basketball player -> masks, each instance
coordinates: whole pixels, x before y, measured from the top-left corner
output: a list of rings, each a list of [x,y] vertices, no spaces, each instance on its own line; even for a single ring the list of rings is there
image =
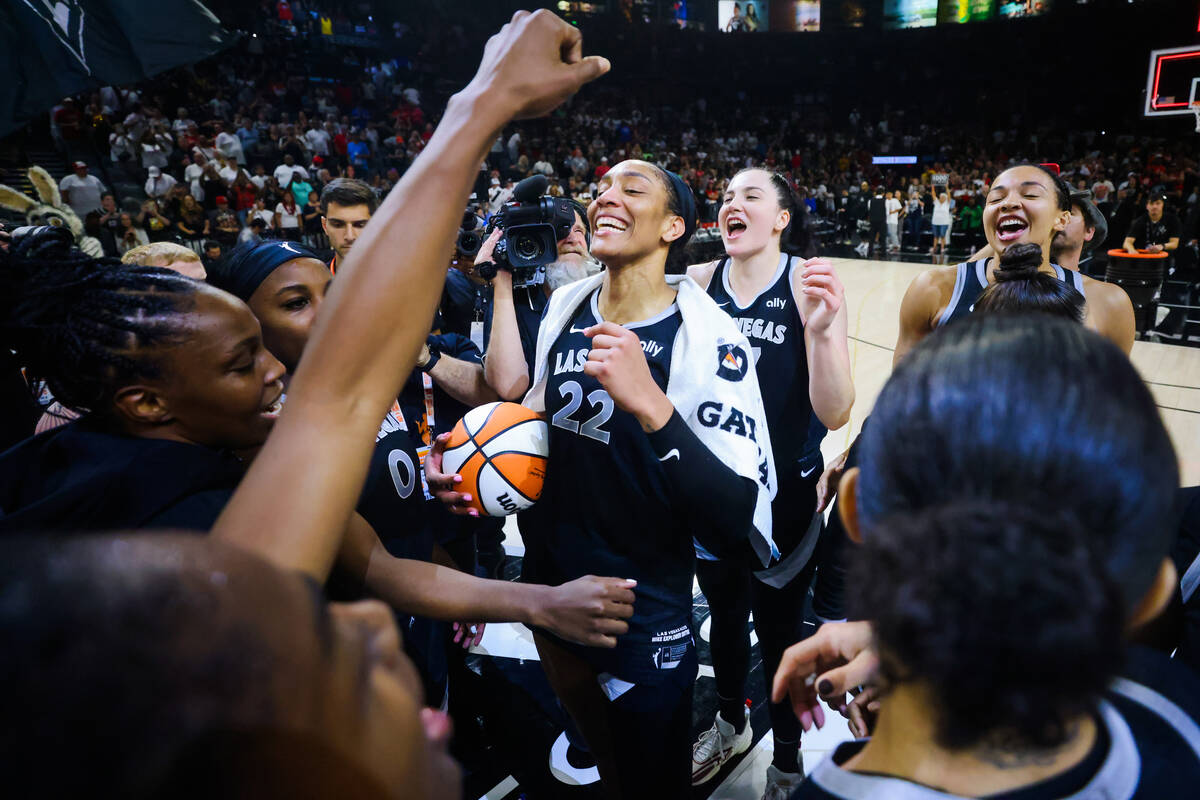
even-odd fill
[[[752,734],[744,701],[750,651],[746,625],[752,609],[768,685],[784,650],[801,637],[804,602],[817,564],[816,547],[822,526],[814,516],[817,503],[815,487],[822,470],[819,435],[809,444],[810,418],[832,431],[846,424],[854,398],[847,341],[847,323],[843,289],[830,263],[823,259],[803,260],[780,249],[793,249],[795,198],[784,177],[763,169],[749,168],[736,174],[726,189],[718,220],[728,257],[689,268],[689,273],[736,322],[752,343],[770,430],[779,490],[772,505],[773,537],[782,555],[770,568],[755,570],[755,564],[735,559],[715,560],[698,551],[697,575],[712,615],[710,643],[719,701],[718,717],[693,748],[692,780],[697,785],[714,778],[724,763],[750,746]],[[769,709],[774,739],[774,753],[764,799],[786,798],[804,776],[799,757],[799,724],[786,705],[772,704]]]
[[[612,570],[638,581],[638,598],[629,630],[613,651],[579,648],[538,630],[535,639],[547,677],[587,741],[609,797],[685,797],[690,791],[689,753],[692,694],[697,665],[691,626],[694,538],[710,551],[726,556],[749,546],[765,565],[777,551],[770,539],[770,495],[774,480],[770,443],[748,342],[727,315],[691,281],[682,276],[664,277],[669,263],[683,262],[682,248],[696,227],[695,200],[681,178],[644,161],[625,161],[605,173],[588,214],[594,233],[591,252],[607,266],[603,273],[559,289],[552,296],[538,339],[535,382],[524,403],[550,418],[550,468],[540,501],[523,515],[536,535],[528,537],[523,578],[553,584],[587,572]],[[457,503],[453,477],[440,474],[440,443],[426,463],[431,483],[446,502]]]
[[[861,542],[855,577],[858,622],[830,625],[788,651],[776,677],[774,697],[789,695],[806,728],[825,720],[817,696],[841,706],[848,688],[869,686],[849,707],[856,738],[869,735],[856,708],[866,696],[879,714],[869,740],[842,744],[810,774],[796,799],[1003,797],[1036,800],[1193,796],[1200,771],[1196,721],[1200,716],[1200,684],[1195,673],[1165,655],[1129,644],[1129,637],[1164,610],[1178,588],[1169,553],[1175,534],[1176,457],[1151,395],[1126,356],[1099,336],[1063,319],[978,314],[920,343],[896,370],[878,398],[871,426],[863,435],[861,470],[846,473],[842,516],[852,537]]]
[[[1023,165],[1005,170],[993,181],[986,198],[983,214],[984,233],[994,253],[1001,253],[1014,244],[1033,243],[1041,245],[1044,261],[1041,270],[1071,283],[1087,300],[1085,324],[1111,340],[1127,353],[1132,349],[1135,331],[1132,303],[1119,286],[1094,280],[1075,272],[1069,272],[1051,262],[1050,255],[1055,237],[1068,228],[1072,219],[1069,191],[1060,179],[1041,166]],[[994,279],[995,258],[988,257],[978,261],[968,261],[952,267],[935,268],[916,276],[906,292],[900,309],[900,332],[893,359],[894,366],[919,341],[935,329],[971,313],[976,300]]]
[[[1065,229],[1054,237],[1051,247],[1051,262],[1069,270],[1078,272],[1081,264],[1092,257],[1083,258],[1083,253],[1091,253],[1103,246],[1108,234],[1107,221],[1093,200],[1091,190],[1070,190],[1071,220]],[[971,257],[969,261],[979,261],[995,255],[990,245],[986,245]],[[1082,281],[1076,288],[1082,292]]]

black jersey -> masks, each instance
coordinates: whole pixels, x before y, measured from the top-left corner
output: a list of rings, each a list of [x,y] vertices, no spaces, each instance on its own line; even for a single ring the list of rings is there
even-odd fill
[[[521,517],[526,546],[522,580],[555,585],[589,574],[618,576],[638,580],[637,597],[628,633],[618,638],[616,649],[578,648],[578,652],[601,671],[636,684],[655,684],[686,660],[693,646],[690,628],[693,564],[692,532],[682,525],[669,497],[663,469],[647,437],[634,416],[617,408],[597,379],[583,373],[591,343],[582,330],[602,321],[597,306],[598,290],[582,303],[550,349],[545,400],[550,426],[549,468],[540,500]],[[625,326],[639,335],[653,379],[665,392],[671,367],[672,348],[682,319],[675,305],[654,318]]]
[[[985,259],[978,261],[961,263],[957,265],[956,281],[951,301],[937,321],[937,328],[968,315],[974,310],[976,302],[988,286],[987,275],[987,266],[990,259]],[[1067,270],[1057,264],[1051,263],[1058,280],[1070,285],[1086,299],[1083,277],[1079,272]]]
[[[793,273],[800,261],[782,253],[776,272],[767,286],[745,306],[738,305],[729,281],[730,260],[724,257],[717,266],[708,285],[708,294],[732,317],[751,344],[770,434],[777,476],[781,486],[799,470],[803,470],[800,464],[807,454],[810,437],[810,420],[813,416],[809,393],[809,379],[802,321],[792,289]]]
[[[1200,700],[1195,673],[1161,655],[1135,647],[1124,677],[1114,680],[1097,711],[1099,726],[1097,742],[1082,762],[1063,773],[1027,787],[990,796],[1007,800],[1057,800],[1068,797],[1084,800],[1144,800],[1192,797],[1200,778],[1200,729],[1195,721],[1200,713]],[[840,767],[863,748],[865,740],[842,744],[813,770],[804,783],[792,796],[793,800],[854,800],[858,798],[896,797],[912,800],[950,800],[955,797],[900,778],[848,771]]]
[[[432,557],[432,541],[420,450],[424,450],[423,443],[418,437],[415,426],[410,426],[397,402],[385,418],[378,433],[367,476],[356,510],[373,528],[388,551],[395,557],[428,560]]]

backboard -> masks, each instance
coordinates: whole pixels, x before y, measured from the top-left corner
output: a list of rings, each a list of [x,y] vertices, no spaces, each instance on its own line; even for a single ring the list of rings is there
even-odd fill
[[[1150,53],[1144,112],[1145,117],[1181,116],[1193,114],[1194,103],[1200,100],[1200,45],[1155,50]]]

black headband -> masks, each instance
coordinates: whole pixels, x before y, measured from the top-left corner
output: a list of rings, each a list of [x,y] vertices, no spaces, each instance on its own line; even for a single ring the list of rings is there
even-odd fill
[[[684,246],[695,232],[697,225],[697,216],[695,199],[692,191],[679,175],[663,168],[663,173],[667,176],[673,191],[680,201],[681,215],[685,223],[685,234],[676,242]]]
[[[287,241],[265,241],[238,246],[208,271],[207,282],[240,298],[246,302],[272,272],[287,262],[301,258],[310,258],[320,261],[316,253],[302,245]]]

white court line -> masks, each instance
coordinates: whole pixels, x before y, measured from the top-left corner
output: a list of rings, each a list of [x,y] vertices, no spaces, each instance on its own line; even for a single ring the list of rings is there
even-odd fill
[[[518,787],[518,782],[511,774],[486,793],[479,798],[479,800],[502,800]]]

